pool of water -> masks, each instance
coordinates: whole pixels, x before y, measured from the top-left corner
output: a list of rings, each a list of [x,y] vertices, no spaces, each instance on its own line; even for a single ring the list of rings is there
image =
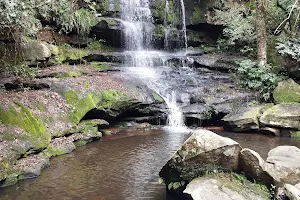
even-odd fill
[[[120,136],[106,136],[100,141],[94,142],[82,147],[78,148],[73,152],[69,154],[51,159],[51,167],[44,170],[39,178],[30,180],[22,181],[15,185],[10,187],[0,189],[0,199],[7,200],[15,199],[20,200],[52,199],[77,200],[75,199],[104,200],[135,200],[144,199],[163,200],[167,199],[164,185],[158,185],[158,173],[163,166],[176,150],[190,135],[186,133],[175,133],[168,130],[150,130],[148,131],[137,131],[133,133]],[[300,147],[300,141],[289,138],[281,138],[268,136],[257,134],[241,134],[225,132],[219,132],[219,134],[232,138],[238,142],[244,147],[252,148],[265,157],[270,149],[280,145],[294,145]]]

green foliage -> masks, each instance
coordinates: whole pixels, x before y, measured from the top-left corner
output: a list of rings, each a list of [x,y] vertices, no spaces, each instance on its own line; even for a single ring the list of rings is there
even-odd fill
[[[111,66],[106,64],[107,63],[101,62],[91,62],[91,66],[94,68],[99,70],[100,71],[106,71],[111,68]]]
[[[69,45],[66,44],[64,45],[59,46],[59,51],[57,57],[59,63],[62,63],[66,61],[73,60],[82,60],[82,58],[88,55],[88,52],[86,50],[82,49],[73,48]]]
[[[43,122],[38,119],[34,117],[28,108],[19,103],[15,102],[16,107],[20,110],[18,111],[16,108],[12,107],[11,108],[7,110],[2,108],[0,108],[0,122],[4,124],[5,125],[9,125],[18,127],[23,129],[26,133],[29,138],[34,142],[35,146],[37,149],[45,147],[49,142],[50,142],[51,138],[50,134],[47,133],[47,130]]]
[[[30,68],[27,64],[23,63],[21,63],[21,64],[9,66],[10,65],[4,65],[1,67],[0,68],[0,73],[5,73],[12,74],[19,77],[28,78],[34,78],[36,76],[37,70],[36,68]]]
[[[288,56],[295,60],[300,61],[300,37],[292,39],[291,39],[284,42],[278,42],[276,48],[280,54],[284,56]]]
[[[235,82],[240,86],[254,91],[258,91],[262,99],[266,100],[264,101],[270,100],[272,92],[277,85],[279,81],[283,80],[283,76],[274,72],[272,67],[269,65],[263,66],[259,66],[256,62],[249,60],[244,60],[236,63],[239,65],[234,74]]]
[[[114,48],[106,44],[106,41],[101,39],[102,40],[95,40],[91,42],[88,43],[87,50],[93,50],[102,51],[109,52],[114,51]]]
[[[215,15],[215,20],[219,20],[223,21],[226,27],[224,28],[223,33],[228,39],[228,44],[233,44],[241,42],[250,44],[255,42],[256,38],[255,25],[255,16],[253,12],[253,11],[248,10],[250,9],[241,5],[239,6],[233,6],[229,8],[222,10],[215,10],[216,16]]]
[[[181,181],[179,182],[172,182],[168,184],[168,190],[172,190],[170,189],[177,190],[179,188],[184,186],[185,185],[185,181]]]
[[[96,13],[94,9],[95,4],[89,1],[85,0],[84,2],[89,5],[88,8],[80,8],[78,0],[51,0],[47,1],[39,0],[0,0],[0,28],[10,27],[14,32],[19,32],[25,35],[34,35],[41,27],[41,20],[53,22],[57,24],[61,28],[61,32],[67,33],[72,31],[76,31],[82,35],[88,34],[91,28],[96,24]]]
[[[0,28],[4,28],[7,27],[11,28],[12,31],[20,32],[24,33],[28,35],[33,35],[39,28],[40,30],[41,25],[40,21],[36,19],[34,15],[36,13],[34,9],[36,2],[36,0],[1,0],[0,3]]]

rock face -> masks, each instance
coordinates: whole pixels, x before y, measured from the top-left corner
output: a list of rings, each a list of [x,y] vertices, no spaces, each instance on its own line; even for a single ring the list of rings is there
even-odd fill
[[[274,99],[277,104],[283,103],[300,103],[300,85],[295,82],[294,80],[290,79],[289,79],[279,83],[277,87],[275,89],[273,93],[273,95]]]
[[[268,106],[253,106],[251,107],[243,107],[239,109],[238,109],[231,113],[227,115],[222,119],[227,125],[229,127],[234,131],[244,131],[256,129],[259,129],[259,119],[263,112],[262,111]]]
[[[192,135],[173,156],[162,169],[159,174],[164,180],[166,184],[173,182],[179,182],[183,180],[189,181],[198,176],[208,171],[211,171],[221,169],[232,171],[237,171],[238,169],[239,153],[241,149],[240,145],[236,142],[228,138],[222,137],[210,131],[204,130],[196,130]]]
[[[251,200],[260,200],[269,199],[269,194],[258,187],[254,184],[246,180],[242,182],[236,179],[233,175],[229,174],[225,174],[221,173],[221,174],[208,175],[207,177],[203,177],[195,179],[189,183],[184,191],[185,194],[189,194],[193,200]]]
[[[260,119],[260,122],[267,126],[280,127],[285,128],[289,128],[293,129],[300,130],[300,119],[299,121],[300,113],[300,108],[299,104],[278,104],[266,110],[263,114]]]

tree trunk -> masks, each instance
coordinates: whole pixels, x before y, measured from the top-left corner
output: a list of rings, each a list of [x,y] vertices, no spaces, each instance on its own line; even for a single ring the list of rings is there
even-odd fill
[[[265,10],[266,0],[256,0],[256,25],[257,43],[257,58],[260,65],[265,66],[267,62],[267,40],[266,31],[265,14]]]

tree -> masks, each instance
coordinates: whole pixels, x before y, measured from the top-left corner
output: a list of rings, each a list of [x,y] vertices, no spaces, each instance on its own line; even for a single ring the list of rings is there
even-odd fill
[[[267,41],[266,28],[265,13],[267,1],[265,0],[256,0],[256,25],[257,45],[257,57],[259,65],[264,66],[267,64]]]

